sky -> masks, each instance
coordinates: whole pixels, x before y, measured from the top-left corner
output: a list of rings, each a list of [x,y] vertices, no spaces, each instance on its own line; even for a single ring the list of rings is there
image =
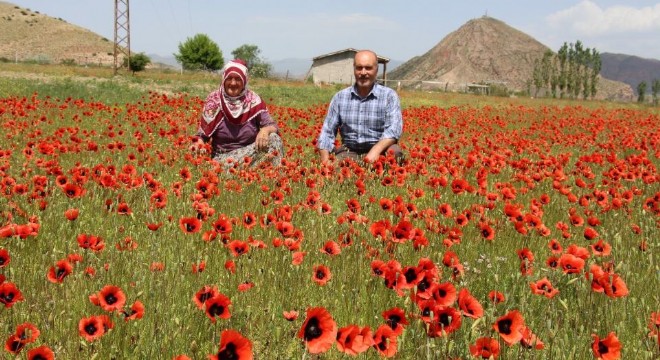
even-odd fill
[[[245,44],[257,45],[265,62],[289,59],[307,59],[347,48],[372,49],[380,55],[397,61],[406,61],[415,56],[422,55],[439,43],[443,38],[470,20],[486,15],[502,21],[556,51],[565,43],[574,43],[579,40],[585,47],[594,48],[601,53],[618,53],[660,60],[660,1],[622,0],[583,0],[579,1],[559,0],[455,0],[450,2],[439,0],[383,0],[377,1],[351,0],[263,0],[241,1],[203,0],[129,0],[131,51],[168,57],[178,52],[178,46],[197,34],[206,34],[219,46],[225,58],[229,59],[233,50]],[[88,29],[114,42],[114,0],[2,0]]]

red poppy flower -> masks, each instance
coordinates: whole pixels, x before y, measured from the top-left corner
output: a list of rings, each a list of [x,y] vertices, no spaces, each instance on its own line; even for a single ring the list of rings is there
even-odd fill
[[[80,247],[84,249],[90,249],[96,252],[103,250],[105,246],[104,240],[100,237],[92,235],[85,234],[81,234],[77,236],[77,241]]]
[[[238,240],[233,240],[235,241],[230,242],[227,246],[231,252],[231,254],[235,257],[248,253],[249,249],[249,245],[246,243],[242,241]]]
[[[333,256],[338,255],[341,253],[341,248],[339,244],[334,241],[330,240],[329,242],[328,240],[320,250],[320,252]]]
[[[462,323],[462,317],[460,312],[456,309],[450,306],[446,306],[437,305],[433,313],[427,333],[431,337],[438,337],[445,336],[459,329]]]
[[[292,310],[290,311],[283,311],[283,317],[288,321],[293,321],[297,319],[299,315],[298,311]]]
[[[91,317],[80,319],[78,326],[80,336],[84,337],[86,341],[92,342],[104,335],[105,329],[102,319],[98,316],[91,316]]]
[[[294,225],[287,221],[277,221],[275,225],[276,229],[280,232],[281,235],[285,237],[289,237],[293,236],[295,230],[293,226]]]
[[[584,235],[585,239],[590,240],[591,240],[599,236],[598,232],[594,229],[590,227],[586,227],[584,231]]]
[[[167,194],[164,190],[160,189],[155,191],[154,191],[150,197],[150,201],[153,206],[158,209],[161,209],[167,206]]]
[[[124,293],[119,287],[112,285],[105,285],[98,294],[99,305],[106,311],[112,312],[113,311],[121,311],[126,302],[126,298]]]
[[[216,355],[209,355],[209,360],[221,360],[225,359],[246,360],[253,360],[252,343],[239,332],[232,330],[224,330],[221,335],[220,347]]]
[[[159,229],[163,224],[162,222],[158,223],[148,223],[146,224],[148,229],[152,231],[155,231]]]
[[[7,340],[5,343],[5,350],[14,355],[16,355],[28,344],[22,340],[18,335],[14,334],[12,334]]]
[[[337,340],[336,344],[338,350],[351,356],[355,356],[368,350],[374,343],[371,329],[368,326],[361,329],[356,325],[349,325],[349,326],[339,329],[337,333]]]
[[[382,198],[379,200],[379,204],[382,210],[389,211],[391,211],[394,205],[392,200],[387,198]]]
[[[507,345],[511,346],[512,345],[519,342],[522,338],[522,333],[524,325],[524,319],[518,310],[513,310],[505,315],[497,319],[492,328],[500,335]]]
[[[493,240],[494,238],[494,231],[488,224],[484,223],[483,223],[479,225],[481,236],[486,240]]]
[[[593,341],[591,345],[593,353],[595,358],[601,360],[616,360],[621,358],[620,352],[622,347],[620,342],[614,332],[610,332],[606,338],[600,339],[596,334],[592,334]]]
[[[184,233],[196,233],[200,231],[202,223],[200,220],[195,217],[184,217],[179,220],[179,226]]]
[[[568,253],[564,253],[559,259],[559,265],[562,269],[565,274],[573,274],[580,273],[584,267],[585,261],[578,257]]]
[[[369,229],[371,234],[376,238],[380,237],[383,241],[389,239],[389,233],[391,230],[391,225],[388,219],[384,219],[372,223]]]
[[[255,226],[258,222],[255,213],[251,212],[246,212],[242,217],[242,222],[244,227],[248,229],[250,229]]]
[[[500,347],[499,342],[495,339],[487,337],[483,337],[476,340],[475,344],[469,346],[470,352],[474,357],[485,359],[497,359],[500,354]]]
[[[23,296],[21,292],[14,283],[8,282],[4,282],[0,284],[0,303],[4,304],[5,308],[10,308],[18,302],[24,300]]]
[[[590,246],[594,255],[599,256],[609,256],[611,253],[611,246],[609,243],[605,242],[601,239],[596,243],[591,245]]]
[[[532,348],[538,350],[544,349],[545,345],[527,326],[523,326],[523,336],[521,340],[521,345],[526,348]]]
[[[7,249],[0,249],[0,268],[2,268],[6,266],[10,263],[11,259],[11,258]]]
[[[431,292],[433,297],[438,304],[438,305],[446,307],[451,306],[456,302],[457,298],[457,292],[455,286],[449,282],[443,283],[437,283],[432,285]]]
[[[62,187],[62,189],[67,197],[72,198],[78,198],[84,195],[85,194],[85,190],[83,188],[76,184],[72,183],[68,183]]]
[[[562,253],[562,248],[561,244],[555,239],[552,239],[548,244],[548,246],[553,254],[558,254]]]
[[[408,320],[406,318],[404,310],[397,307],[387,310],[382,313],[382,316],[385,320],[386,324],[390,326],[394,332],[396,336],[402,334],[405,326],[409,324]]]
[[[323,265],[318,265],[313,267],[313,271],[312,280],[318,284],[322,286],[326,284],[332,277],[332,275],[328,267],[327,267]]]
[[[535,282],[530,282],[530,287],[533,293],[538,295],[542,295],[548,298],[552,298],[560,292],[555,288],[553,286],[549,280],[545,276],[544,278]]]
[[[295,251],[297,252],[292,253],[292,264],[294,265],[298,265],[302,264],[303,261],[305,256],[307,255],[307,252]]]
[[[299,331],[296,336],[305,342],[308,352],[314,354],[325,352],[331,348],[335,341],[337,336],[337,325],[329,312],[323,307],[311,308],[306,311],[306,318]]]
[[[446,251],[443,256],[443,260],[442,261],[443,265],[449,267],[455,264],[459,264],[461,262],[460,261],[457,255],[452,251]]]
[[[128,204],[124,202],[122,202],[118,204],[117,209],[117,213],[121,215],[131,215],[132,213],[132,211]]]
[[[47,346],[43,345],[32,349],[28,351],[27,356],[28,360],[54,360],[55,358],[54,352]]]
[[[396,335],[389,325],[383,324],[377,329],[373,336],[373,347],[377,350],[380,355],[388,358],[392,357],[396,355],[398,348],[397,339]]]
[[[22,323],[16,327],[15,335],[25,344],[31,343],[37,340],[40,335],[40,331],[38,329],[34,324],[30,323]]]
[[[51,267],[48,272],[47,277],[48,280],[53,283],[62,283],[65,277],[71,274],[73,270],[73,266],[67,259],[57,261],[56,265]]]
[[[143,304],[141,301],[137,300],[131,305],[130,310],[126,311],[126,310],[122,311],[124,318],[125,321],[139,319],[143,318],[145,309]]]
[[[458,303],[459,307],[462,312],[463,316],[469,317],[475,319],[482,317],[484,313],[482,305],[479,302],[469,291],[468,289],[464,288],[459,291],[458,299]]]
[[[80,210],[73,208],[65,211],[65,216],[69,221],[73,221],[77,219],[79,215],[79,211]]]
[[[230,299],[221,293],[217,293],[217,294],[210,298],[205,301],[205,312],[211,321],[211,322],[215,323],[217,318],[227,319],[231,317],[229,309],[231,303]]]
[[[213,287],[209,286],[205,286],[198,290],[193,297],[193,301],[199,309],[204,309],[204,303],[209,299],[219,294],[217,287],[213,286]]]
[[[624,297],[628,295],[629,293],[627,286],[621,277],[616,274],[605,274],[600,276],[597,280],[601,285],[604,289],[605,294],[609,297],[613,298]]]

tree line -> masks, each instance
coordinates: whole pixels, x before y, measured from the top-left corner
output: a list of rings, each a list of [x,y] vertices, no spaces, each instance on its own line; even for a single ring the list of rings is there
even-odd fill
[[[543,57],[535,61],[532,76],[532,82],[535,87],[535,97],[542,89],[554,97],[576,99],[581,96],[583,99],[594,98],[597,92],[598,76],[602,67],[600,55],[596,48],[591,49],[586,47],[579,40],[574,43],[564,43],[557,53],[549,50],[544,53]]]
[[[197,34],[183,43],[179,43],[178,48],[179,52],[173,55],[179,64],[181,64],[183,70],[200,71],[216,71],[224,68],[224,61],[223,54],[219,46],[205,34]],[[272,65],[264,60],[261,56],[261,51],[256,45],[250,44],[244,44],[230,52],[234,59],[238,58],[245,61],[250,72],[250,76],[260,78],[266,78],[271,76],[273,70]],[[144,70],[151,61],[149,57],[143,53],[139,53],[124,59],[124,66],[130,69],[133,73]]]
[[[653,105],[658,105],[658,93],[660,93],[660,79],[654,79],[651,83],[651,89],[652,101]],[[644,80],[638,84],[637,88],[638,98],[638,102],[643,103],[646,101],[647,84]]]

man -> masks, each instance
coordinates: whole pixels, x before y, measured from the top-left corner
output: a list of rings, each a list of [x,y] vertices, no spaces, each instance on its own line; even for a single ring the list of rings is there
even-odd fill
[[[332,152],[338,160],[349,157],[355,160],[363,160],[369,163],[375,162],[381,154],[385,155],[390,149],[399,160],[402,156],[402,151],[397,143],[402,133],[403,123],[399,98],[394,90],[376,83],[378,68],[377,56],[373,51],[363,50],[356,53],[354,59],[354,68],[355,84],[336,93],[331,102],[317,142],[321,162],[326,164]],[[335,148],[335,139],[338,130],[341,135],[342,145]]]

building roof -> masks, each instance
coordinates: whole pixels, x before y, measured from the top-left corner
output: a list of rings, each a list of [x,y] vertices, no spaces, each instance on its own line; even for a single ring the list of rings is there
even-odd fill
[[[356,53],[361,50],[359,50],[354,48],[349,48],[345,49],[329,53],[317,56],[312,59],[314,61],[327,57],[347,52]],[[378,63],[387,64],[390,60],[391,59],[382,56],[377,55],[378,61]]]

